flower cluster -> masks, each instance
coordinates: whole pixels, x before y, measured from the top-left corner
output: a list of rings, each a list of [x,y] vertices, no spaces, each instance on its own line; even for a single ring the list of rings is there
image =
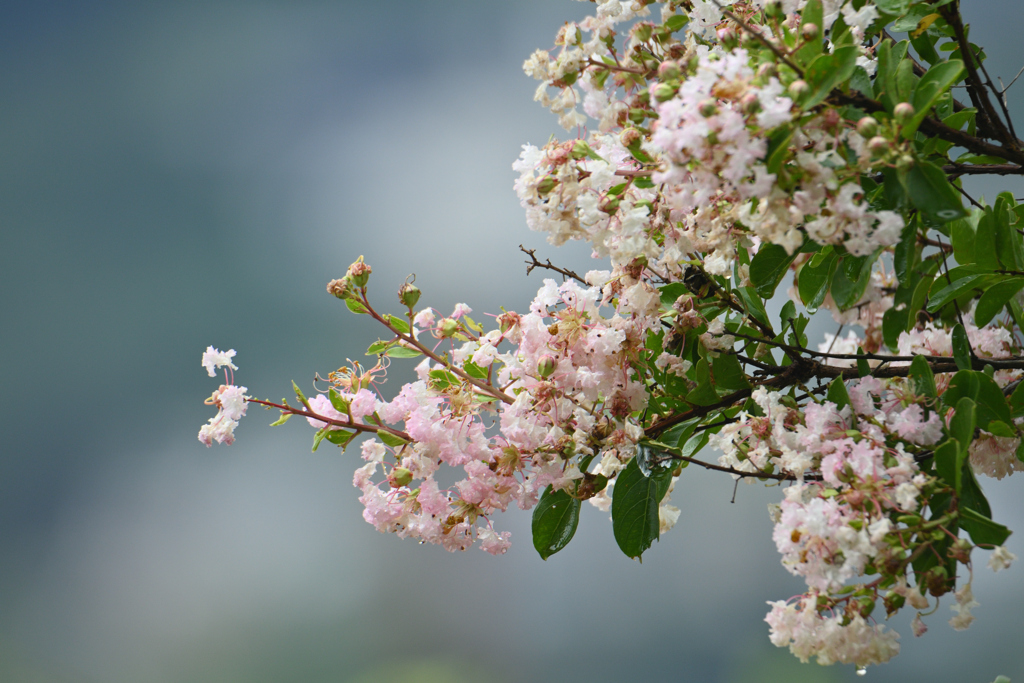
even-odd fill
[[[247,407],[245,393],[248,388],[233,385],[231,371],[238,369],[231,360],[236,354],[234,349],[222,353],[210,345],[202,357],[202,364],[212,378],[217,375],[215,370],[224,366],[228,384],[222,385],[205,401],[207,405],[214,405],[218,407],[218,413],[201,428],[198,437],[208,448],[214,442],[229,445],[234,442],[234,431],[240,418],[245,415]]]

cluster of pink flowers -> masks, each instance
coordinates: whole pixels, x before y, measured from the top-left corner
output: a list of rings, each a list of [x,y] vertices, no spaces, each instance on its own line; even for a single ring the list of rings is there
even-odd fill
[[[208,447],[214,442],[229,445],[234,442],[234,431],[241,417],[245,415],[247,407],[245,397],[246,388],[234,385],[230,383],[221,386],[205,401],[209,405],[216,405],[219,413],[200,429],[198,439]],[[216,369],[223,367],[228,377],[231,377],[231,371],[238,369],[231,360],[236,354],[235,350],[221,352],[210,345],[202,357],[202,364],[211,378],[216,376]]]

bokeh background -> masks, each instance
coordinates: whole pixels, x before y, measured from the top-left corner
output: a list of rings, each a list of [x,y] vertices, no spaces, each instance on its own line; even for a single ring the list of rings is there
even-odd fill
[[[779,564],[765,507],[780,496],[777,489],[742,485],[733,505],[731,480],[691,467],[673,498],[683,511],[679,526],[636,564],[617,551],[606,515],[586,506],[578,535],[567,549],[543,563],[529,543],[529,514],[512,510],[499,523],[514,532],[511,552],[497,559],[475,549],[458,555],[379,534],[363,521],[351,478],[358,455],[326,446],[310,454],[311,430],[296,422],[270,430],[271,414],[250,408],[233,447],[203,448],[195,432],[212,413],[202,402],[216,385],[198,364],[206,345],[237,349],[238,381],[257,396],[276,398],[361,354],[379,332],[327,295],[323,287],[361,253],[372,266],[375,299],[387,306],[405,276],[415,272],[426,303],[444,311],[463,300],[479,313],[526,307],[543,276],[525,276],[519,243],[580,271],[593,267],[584,248],[554,250],[527,229],[511,186],[518,146],[560,134],[553,117],[532,101],[534,86],[519,65],[536,47],[549,47],[560,22],[581,18],[592,5],[560,0],[409,2],[205,2],[5,2],[0,25],[0,607],[0,680],[76,682],[277,681],[400,682],[525,681],[990,681],[1000,674],[1023,680],[1021,566],[996,576],[978,567],[976,624],[966,633],[951,632],[947,604],[930,621],[932,632],[916,640],[901,617],[904,654],[858,679],[851,668],[803,666],[767,641],[766,600],[785,599],[802,588]],[[972,0],[963,4],[977,41],[990,47],[992,73],[1011,78],[1024,61],[1019,35],[1024,9],[1017,0]],[[998,518],[1023,528],[1018,481],[988,487]],[[1020,113],[1024,84],[1010,98]],[[392,387],[410,374],[396,365]],[[1023,557],[1016,535],[1007,545]]]

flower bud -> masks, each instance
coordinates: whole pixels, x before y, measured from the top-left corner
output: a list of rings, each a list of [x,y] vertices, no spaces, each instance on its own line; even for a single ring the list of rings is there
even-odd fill
[[[681,71],[678,64],[673,61],[664,61],[659,66],[657,72],[658,78],[663,81],[668,80],[680,78]]]
[[[458,322],[451,318],[443,318],[440,322],[437,329],[442,337],[447,338],[453,337],[458,332],[459,326]]]
[[[658,102],[663,102],[673,98],[677,90],[667,83],[662,82],[655,85],[651,94]]]
[[[717,100],[713,99],[704,99],[699,105],[699,112],[703,117],[708,118],[718,113],[719,110],[717,104]]]
[[[392,488],[399,488],[407,485],[411,482],[413,477],[412,473],[409,469],[401,467],[395,467],[388,476],[388,481]]]
[[[363,262],[363,258],[361,255],[357,261],[350,265],[347,275],[351,280],[353,285],[358,288],[362,288],[366,286],[370,274],[373,270],[369,265]]]
[[[806,23],[801,28],[801,34],[804,39],[809,41],[817,37],[819,33],[819,28],[816,24],[810,23]]]
[[[649,23],[645,22],[636,25],[633,30],[633,34],[637,41],[642,42],[647,42],[651,37],[653,30],[653,25]]]
[[[355,294],[354,289],[350,277],[346,275],[344,278],[336,279],[329,282],[327,286],[327,291],[331,294],[342,300],[350,298]]]
[[[810,87],[808,83],[802,79],[798,79],[790,84],[787,91],[795,98],[799,98],[805,95],[809,91]]]
[[[624,147],[630,148],[638,144],[642,141],[643,137],[642,133],[636,128],[631,127],[624,129],[620,135],[620,141]]]
[[[761,110],[761,103],[756,93],[750,92],[743,96],[740,103],[742,111],[746,114],[751,115],[755,114]]]
[[[857,126],[857,131],[863,138],[871,138],[876,135],[878,128],[878,124],[877,120],[870,116],[865,116],[858,121]]]
[[[894,106],[893,115],[897,122],[903,124],[916,114],[914,107],[908,102],[902,102]]]
[[[545,195],[551,192],[558,184],[558,180],[549,174],[543,178],[538,182],[536,187],[539,194]]]
[[[553,373],[557,366],[557,359],[553,356],[549,354],[544,354],[538,359],[537,368],[537,373],[540,377],[545,378],[549,377]]]
[[[735,31],[730,27],[725,27],[717,30],[717,36],[722,45],[730,49],[734,48],[738,43]]]
[[[616,213],[620,203],[620,198],[613,196],[607,196],[601,200],[598,206],[599,210],[607,214],[612,215]]]
[[[401,286],[398,292],[399,299],[401,304],[411,309],[418,301],[421,294],[421,290],[412,284],[407,282]]]
[[[640,108],[631,108],[628,112],[628,120],[635,124],[640,124],[646,119],[647,115],[647,110]]]
[[[890,144],[889,140],[881,136],[874,136],[868,142],[868,148],[872,154],[873,157],[879,157],[890,151]]]
[[[501,333],[504,334],[508,332],[513,328],[519,325],[520,319],[519,315],[512,311],[508,311],[498,316],[497,319]]]

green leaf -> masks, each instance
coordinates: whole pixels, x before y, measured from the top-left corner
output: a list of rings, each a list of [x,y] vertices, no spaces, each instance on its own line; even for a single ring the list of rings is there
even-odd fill
[[[326,439],[333,444],[339,446],[344,450],[357,434],[357,432],[340,429],[327,430]]]
[[[954,257],[959,264],[964,265],[975,262],[975,249],[976,235],[975,230],[969,221],[964,219],[953,221],[950,226],[951,239]]]
[[[351,298],[345,299],[345,303],[349,310],[357,314],[368,314],[368,309],[364,305],[355,299]]]
[[[294,415],[291,413],[286,413],[282,412],[280,418],[270,424],[269,426],[279,426],[284,424]]]
[[[729,353],[719,353],[712,361],[712,369],[715,386],[731,391],[736,391],[748,388],[750,385],[736,355]]]
[[[841,267],[837,269],[832,279],[831,290],[834,301],[841,311],[845,311],[857,304],[862,297],[870,280],[871,269],[879,253],[877,251],[869,257],[853,257],[848,255],[843,258]]]
[[[970,370],[972,366],[972,354],[967,334],[964,328],[961,324],[957,323],[954,327],[951,334],[951,341],[954,359],[958,368],[962,370]]]
[[[396,331],[406,334],[410,333],[410,328],[408,322],[396,316],[387,313],[384,317]]]
[[[970,508],[962,508],[960,512],[960,524],[970,535],[975,544],[1002,546],[1011,533],[1008,528],[995,522],[986,516]]]
[[[534,547],[544,560],[564,548],[572,539],[578,526],[581,501],[571,496],[564,490],[553,491],[552,487],[548,486],[534,509],[532,517],[532,534]]]
[[[985,291],[979,299],[975,312],[975,323],[979,328],[988,324],[1024,286],[1024,278],[1016,277],[995,284]]]
[[[785,275],[798,252],[794,251],[792,255],[788,254],[784,248],[778,245],[769,243],[762,245],[751,261],[749,272],[750,280],[759,295],[767,299],[773,296],[776,288]]]
[[[487,370],[467,360],[463,364],[462,368],[467,374],[476,379],[485,379],[487,376]]]
[[[686,396],[686,400],[691,403],[697,405],[710,405],[718,402],[719,398],[711,378],[710,367],[707,360],[701,358],[694,367],[695,379],[697,382],[697,387]]]
[[[834,252],[830,252],[816,264],[813,259],[801,268],[798,275],[798,290],[801,300],[811,314],[822,304],[832,280],[838,266],[839,261]]]
[[[972,509],[986,517],[992,518],[992,514],[990,506],[976,479],[971,466],[967,463],[965,463],[962,470],[961,491],[959,499],[959,507]]]
[[[688,16],[684,14],[678,14],[669,17],[664,23],[664,25],[670,32],[676,32],[685,26],[688,22]]]
[[[959,494],[960,488],[960,449],[956,440],[948,439],[935,449],[934,455],[936,472],[942,480]]]
[[[315,434],[312,448],[312,452],[316,452],[329,430],[329,425],[328,425],[318,430]]]
[[[294,392],[301,403],[309,410],[309,403],[305,396],[293,379],[292,383]]]
[[[985,210],[979,218],[976,230],[975,257],[977,265],[987,270],[998,270],[1000,266],[998,255],[995,221],[992,210]]]
[[[864,357],[859,357],[856,362],[857,363],[858,373],[859,377],[863,378],[871,374],[871,369],[869,364]],[[858,356],[863,356],[864,352],[862,348],[858,346],[857,352]]]
[[[397,345],[393,345],[387,349],[385,355],[392,358],[414,358],[421,355],[420,351],[403,346]]]
[[[395,448],[401,447],[409,442],[403,438],[393,434],[384,430],[378,430],[377,435],[384,444],[390,447]]]
[[[339,412],[345,414],[349,413],[350,402],[341,396],[334,387],[330,387],[328,395],[331,405]]]
[[[917,243],[918,231],[918,225],[916,220],[909,220],[901,233],[900,241],[895,247],[893,259],[894,268],[899,284],[906,284],[918,258],[918,247]]]
[[[908,307],[901,310],[894,307],[884,311],[882,328],[883,340],[887,347],[891,349],[897,349],[899,337],[907,328],[908,317],[910,312]]]
[[[781,169],[789,151],[789,144],[792,139],[794,132],[794,128],[790,126],[783,126],[776,129],[769,135],[768,142],[769,142],[766,154],[768,172],[777,174]]]
[[[927,161],[919,160],[906,172],[906,185],[910,199],[916,208],[939,225],[961,218],[967,215],[958,192],[949,182],[941,168]]]
[[[962,454],[967,452],[974,437],[974,432],[976,424],[975,411],[975,401],[965,396],[957,402],[954,415],[949,424],[949,434],[958,441]]]
[[[915,113],[903,126],[903,139],[912,139],[919,126],[941,96],[949,90],[950,86],[959,81],[964,72],[964,64],[958,60],[950,60],[933,65],[921,78],[914,89],[912,100]]]
[[[805,110],[809,109],[819,104],[826,99],[832,90],[851,77],[856,67],[856,61],[859,54],[859,48],[855,46],[838,47],[832,54],[822,54],[815,58],[805,70],[804,77],[811,87],[800,103],[801,107]]]
[[[618,475],[613,491],[611,511],[614,537],[621,550],[630,558],[639,558],[659,536],[660,525],[659,516],[659,504],[668,487],[662,483],[666,480],[671,481],[671,468],[649,478],[642,474],[635,456]]]
[[[739,296],[743,304],[746,311],[755,319],[770,328],[771,327],[766,310],[760,297],[754,287],[739,287],[734,290]]]
[[[837,406],[838,411],[852,403],[842,378],[836,377],[829,385],[826,398]]]
[[[937,389],[933,373],[926,359],[920,355],[916,355],[910,365],[909,374],[916,395],[925,396],[933,399],[937,398]]]
[[[989,283],[989,276],[983,275],[969,275],[957,279],[930,295],[927,310],[934,313],[950,302],[977,288],[981,288]],[[936,279],[933,289],[940,286],[944,281]]]

